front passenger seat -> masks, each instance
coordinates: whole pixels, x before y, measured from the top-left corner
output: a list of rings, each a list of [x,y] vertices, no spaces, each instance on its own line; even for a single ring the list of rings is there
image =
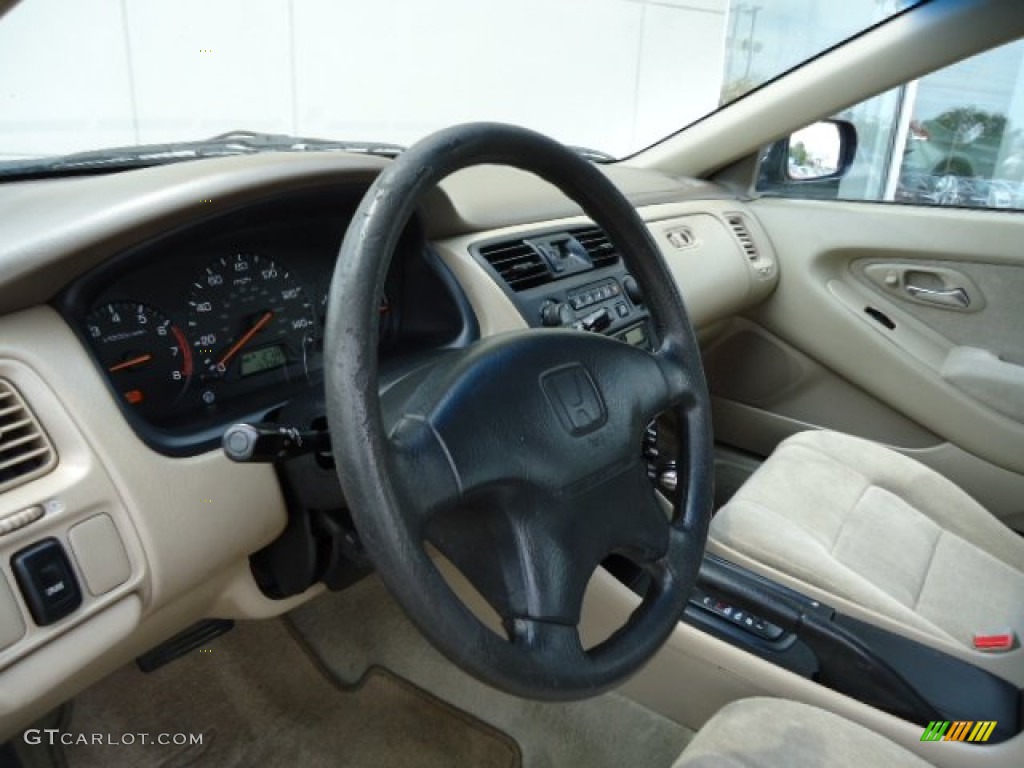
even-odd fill
[[[947,479],[914,460],[869,441],[834,432],[808,430],[785,440],[713,519],[710,536],[726,558],[730,549],[794,578],[926,632],[971,647],[974,634],[1009,627],[1020,637],[1024,624],[1024,540]]]
[[[931,764],[879,734],[825,710],[788,700],[751,697],[728,704],[704,725],[674,764],[672,768],[863,768],[867,766],[883,766],[887,768],[931,768]]]

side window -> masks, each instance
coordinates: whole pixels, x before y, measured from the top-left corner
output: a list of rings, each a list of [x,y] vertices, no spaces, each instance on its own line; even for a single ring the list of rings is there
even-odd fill
[[[808,142],[804,137],[835,136],[808,128],[764,151],[757,189],[764,194],[792,197],[894,202],[903,204],[1024,209],[1024,41],[1017,41],[943,69],[836,114],[835,121],[854,126],[857,150],[845,168],[829,175],[830,166],[821,159],[835,152],[835,139]]]

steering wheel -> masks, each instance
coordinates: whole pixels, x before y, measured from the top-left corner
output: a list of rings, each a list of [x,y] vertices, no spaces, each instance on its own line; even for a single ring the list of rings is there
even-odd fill
[[[344,238],[331,284],[326,327],[326,395],[329,426],[339,479],[363,543],[381,578],[424,635],[457,666],[499,689],[530,699],[565,700],[596,695],[632,675],[659,649],[683,613],[704,550],[711,513],[712,449],[709,397],[693,328],[659,250],[631,204],[595,166],[543,135],[510,125],[482,123],[444,129],[409,148],[380,174],[363,199]],[[575,201],[611,239],[642,288],[660,344],[654,353],[600,335],[559,328],[498,334],[452,352],[381,396],[378,378],[378,302],[398,238],[425,194],[450,173],[479,164],[504,164],[538,175]],[[597,566],[612,552],[628,558],[650,575],[650,588],[625,624],[601,644],[584,650],[578,629],[584,592]],[[669,513],[650,483],[641,453],[644,429],[657,414],[673,409],[679,418],[681,449],[677,489]],[[452,590],[427,551],[428,542],[459,569],[501,617],[505,637],[487,628]]]

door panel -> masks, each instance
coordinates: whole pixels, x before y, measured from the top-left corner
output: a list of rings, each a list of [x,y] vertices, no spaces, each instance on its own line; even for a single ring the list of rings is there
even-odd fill
[[[749,205],[772,240],[779,259],[780,281],[776,293],[747,318],[755,327],[739,324],[707,350],[709,377],[716,396],[719,438],[737,447],[763,453],[788,433],[809,425],[836,428],[893,445],[939,469],[1009,523],[1024,531],[1024,387],[1018,387],[1024,370],[1024,253],[1017,245],[1024,217],[1019,213],[860,203],[762,199]],[[959,289],[967,295],[968,307],[956,296],[947,304],[930,303],[929,290],[940,294]],[[749,334],[770,345],[775,352],[750,351]]]
[[[884,262],[870,258],[854,264],[855,274],[863,277],[867,285],[884,296],[893,298],[899,307],[958,345],[986,348],[994,352],[1004,360],[1024,366],[1024,328],[1020,325],[1024,317],[1024,249],[1021,249],[1021,264],[1015,265],[969,262],[956,260],[938,261],[927,259]],[[943,303],[947,296],[952,303]],[[896,285],[887,284],[895,279]]]

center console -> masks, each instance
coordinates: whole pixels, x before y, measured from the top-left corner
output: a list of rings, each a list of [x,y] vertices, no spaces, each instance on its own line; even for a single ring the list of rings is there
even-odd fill
[[[712,554],[707,554],[702,562],[697,583],[681,620],[726,642],[828,688],[924,728],[933,722],[995,723],[984,742],[991,745],[1013,738],[1024,730],[1022,691],[1010,682],[965,661],[841,613],[834,608]],[[640,595],[646,590],[645,577],[618,560],[608,569]]]

